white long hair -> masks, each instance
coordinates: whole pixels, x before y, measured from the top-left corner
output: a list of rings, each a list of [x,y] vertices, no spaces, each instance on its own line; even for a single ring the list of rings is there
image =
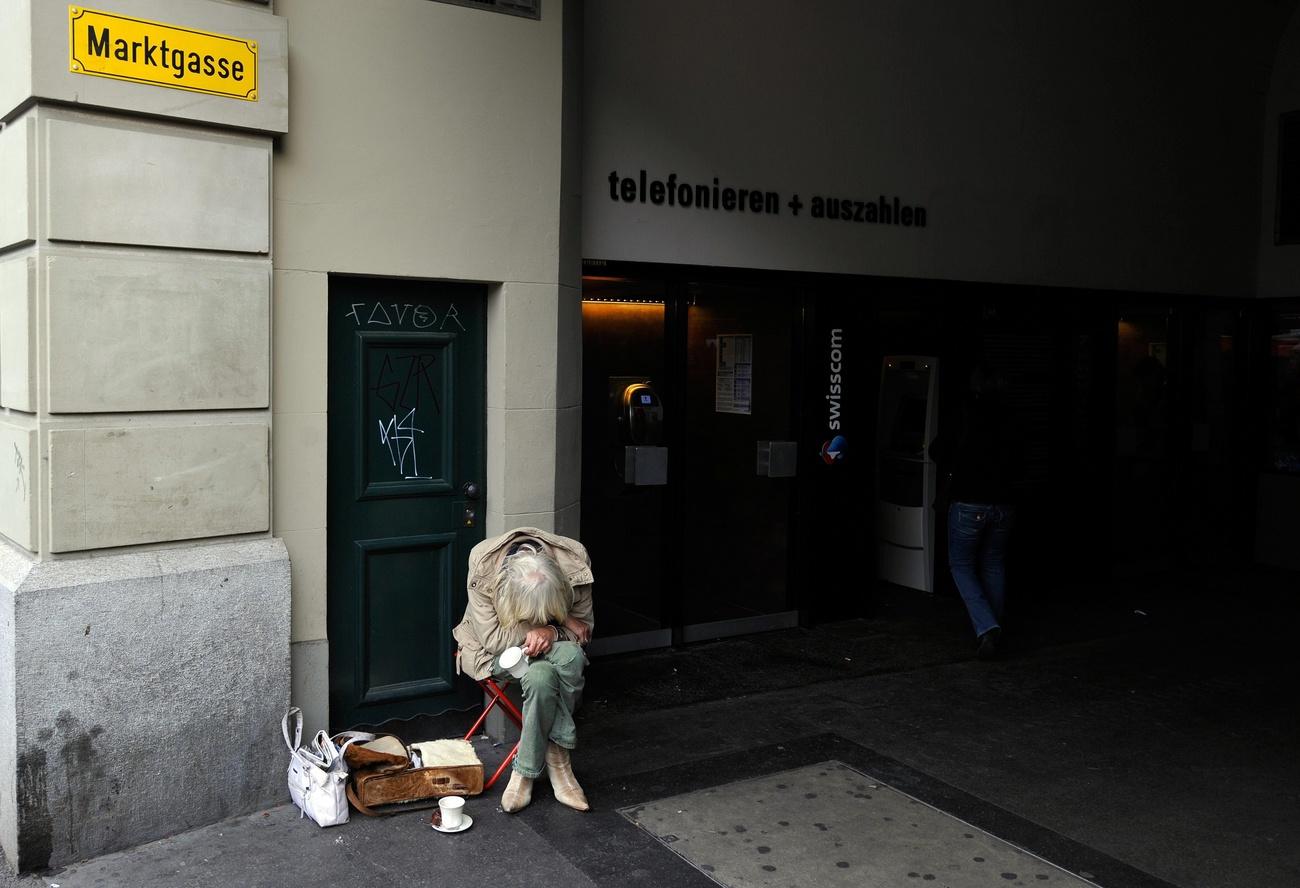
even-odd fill
[[[507,558],[503,564],[497,586],[496,608],[500,624],[507,625],[523,622],[541,626],[553,621],[559,623],[567,617],[573,601],[572,587],[554,559],[543,553],[522,551]]]

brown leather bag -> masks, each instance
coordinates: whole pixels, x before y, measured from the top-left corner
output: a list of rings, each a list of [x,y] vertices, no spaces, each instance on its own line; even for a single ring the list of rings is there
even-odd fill
[[[386,768],[382,766],[353,772],[347,787],[348,798],[358,811],[369,816],[375,816],[432,807],[438,798],[451,795],[472,796],[481,794],[483,790],[483,766],[477,765],[427,767],[423,768],[399,767]],[[432,800],[430,804],[416,804]]]
[[[345,754],[352,771],[347,787],[348,799],[360,813],[370,816],[379,816],[433,807],[437,799],[449,795],[472,796],[483,793],[483,764],[445,765],[415,768],[407,754],[405,744],[392,735],[368,735],[372,739],[365,745],[355,743],[348,747]],[[348,736],[357,737],[357,732],[346,732]]]

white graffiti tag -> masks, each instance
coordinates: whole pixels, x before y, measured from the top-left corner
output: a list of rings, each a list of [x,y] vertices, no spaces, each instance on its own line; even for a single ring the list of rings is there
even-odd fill
[[[425,330],[436,328],[440,332],[448,329],[448,324],[453,324],[463,331],[467,330],[459,316],[458,309],[454,303],[448,305],[441,316],[434,308],[424,304],[398,303],[374,303],[364,320],[365,310],[367,302],[350,303],[351,311],[344,316],[353,319],[356,326],[383,326],[404,325],[407,321],[408,315],[413,326],[418,329]]]
[[[28,489],[23,456],[16,443],[14,446],[14,462],[16,471],[15,486],[15,493],[21,492],[22,498],[25,502],[28,495]]]
[[[431,476],[419,474],[418,457],[416,450],[416,433],[422,434],[424,430],[414,427],[414,407],[405,416],[400,423],[395,413],[388,422],[378,421],[380,428],[379,437],[380,443],[388,447],[392,463],[406,480],[414,479],[429,480]],[[410,473],[406,473],[409,459]]]

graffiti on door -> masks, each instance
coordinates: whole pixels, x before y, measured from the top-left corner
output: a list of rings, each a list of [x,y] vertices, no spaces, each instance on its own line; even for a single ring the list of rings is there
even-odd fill
[[[424,304],[403,303],[359,302],[351,304],[351,311],[345,316],[353,319],[356,326],[404,327],[408,322],[414,329],[446,331],[458,328],[461,332],[467,330],[460,319],[456,305],[452,302],[440,315],[436,309]]]
[[[428,480],[434,477],[426,472],[429,467],[427,458],[425,472],[420,467],[421,436],[426,435],[426,422],[440,422],[442,407],[438,394],[440,383],[437,354],[428,352],[404,353],[384,350],[381,364],[370,388],[374,413],[378,415],[378,440],[387,450],[393,466],[404,480]]]

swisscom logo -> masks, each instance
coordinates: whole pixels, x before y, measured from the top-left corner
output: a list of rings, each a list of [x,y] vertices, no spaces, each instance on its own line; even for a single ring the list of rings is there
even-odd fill
[[[831,328],[829,335],[828,389],[826,394],[827,408],[827,431],[833,435],[821,446],[820,455],[826,464],[835,464],[843,461],[846,448],[846,440],[844,436],[836,433],[841,429],[841,404],[843,383],[842,364],[843,337],[841,328]]]
[[[846,443],[844,436],[837,435],[824,443],[820,451],[820,455],[825,463],[832,464],[843,460]]]

